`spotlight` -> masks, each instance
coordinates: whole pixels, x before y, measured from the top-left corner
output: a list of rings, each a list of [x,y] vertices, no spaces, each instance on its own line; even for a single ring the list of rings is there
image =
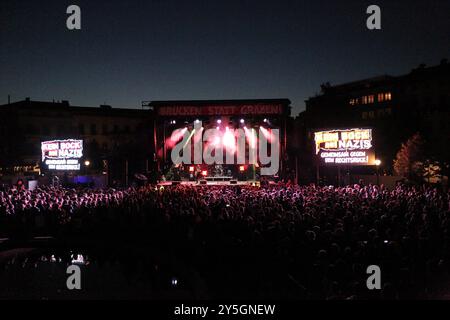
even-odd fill
[[[245,121],[244,119],[240,119],[240,123],[242,124],[246,122]]]
[[[245,172],[245,166],[241,165],[240,167],[239,165],[239,171],[243,172],[244,170]]]
[[[220,137],[218,136],[217,136],[213,139],[215,140],[211,143],[215,146],[218,146],[220,143]]]
[[[216,130],[220,130],[220,127],[218,126],[217,125]]]
[[[91,161],[87,160],[84,162],[85,166],[90,166],[90,162]]]
[[[218,119],[217,122],[219,124],[221,124],[222,120],[220,119]]]
[[[199,123],[200,121],[201,120],[197,119],[196,118],[195,123]]]
[[[263,122],[267,123],[268,121],[268,119],[266,118],[264,118]]]
[[[233,150],[233,152],[236,148],[236,143],[235,138],[232,132],[228,130],[228,127],[223,137],[223,146],[224,146],[229,150]]]
[[[208,174],[207,170],[202,170],[204,171],[201,171],[202,176],[207,176]]]
[[[190,166],[189,168],[189,172],[194,172],[194,168],[195,170],[194,166]]]

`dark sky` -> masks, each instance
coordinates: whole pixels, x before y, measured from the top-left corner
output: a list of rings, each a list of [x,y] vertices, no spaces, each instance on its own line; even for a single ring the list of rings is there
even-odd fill
[[[293,103],[295,114],[304,108],[304,100],[318,92],[320,84],[327,81],[336,84],[384,74],[404,74],[421,63],[436,64],[444,57],[450,58],[450,0],[416,1],[321,1],[295,1],[195,0],[123,1],[77,0],[42,1],[0,0],[0,103],[6,103],[8,93],[14,102],[29,96],[35,100],[68,100],[74,105],[96,106],[103,103],[118,107],[140,107],[141,100],[264,98],[289,98]],[[371,4],[378,4],[382,10],[382,31],[369,31],[366,27],[366,7]],[[66,9],[71,3],[81,6],[82,31],[69,31],[66,27]]]

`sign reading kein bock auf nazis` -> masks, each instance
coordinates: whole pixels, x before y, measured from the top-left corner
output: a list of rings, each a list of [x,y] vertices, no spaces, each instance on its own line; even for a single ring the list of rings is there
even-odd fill
[[[372,140],[372,129],[364,129],[358,128],[356,129],[339,129],[315,132],[314,134],[315,144],[315,151],[320,162],[325,164],[348,165],[373,165],[375,162],[375,155]]]

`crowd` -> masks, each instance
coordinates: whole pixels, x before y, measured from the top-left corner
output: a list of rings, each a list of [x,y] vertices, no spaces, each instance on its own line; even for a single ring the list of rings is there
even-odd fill
[[[42,234],[51,234],[58,238],[81,236],[118,245],[118,239],[132,239],[137,244],[150,243],[160,251],[172,255],[200,273],[213,297],[296,298],[308,299],[425,298],[436,297],[450,288],[450,197],[448,192],[425,186],[408,186],[400,184],[391,190],[373,185],[355,185],[343,187],[322,186],[303,186],[280,184],[261,188],[249,186],[192,186],[182,185],[161,187],[152,185],[121,190],[111,189],[72,189],[41,187],[33,191],[12,189],[0,191],[0,234],[11,238]],[[366,284],[368,265],[379,265],[382,272],[382,290],[368,290]]]

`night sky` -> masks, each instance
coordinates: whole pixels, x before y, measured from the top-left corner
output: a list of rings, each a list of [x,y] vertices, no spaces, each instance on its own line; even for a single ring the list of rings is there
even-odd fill
[[[291,98],[294,115],[304,108],[304,100],[318,93],[322,82],[337,84],[383,74],[401,75],[422,63],[429,65],[438,64],[443,57],[450,58],[450,0],[416,1],[270,1],[218,0],[96,1],[40,1],[0,0],[0,103],[6,103],[9,93],[13,102],[29,97],[34,100],[69,100],[72,105],[95,106],[105,103],[117,107],[139,108],[142,100],[266,98]],[[382,12],[382,31],[371,31],[366,28],[366,8],[371,4],[380,5]],[[69,31],[66,27],[66,7],[74,3],[81,7],[81,31]]]

